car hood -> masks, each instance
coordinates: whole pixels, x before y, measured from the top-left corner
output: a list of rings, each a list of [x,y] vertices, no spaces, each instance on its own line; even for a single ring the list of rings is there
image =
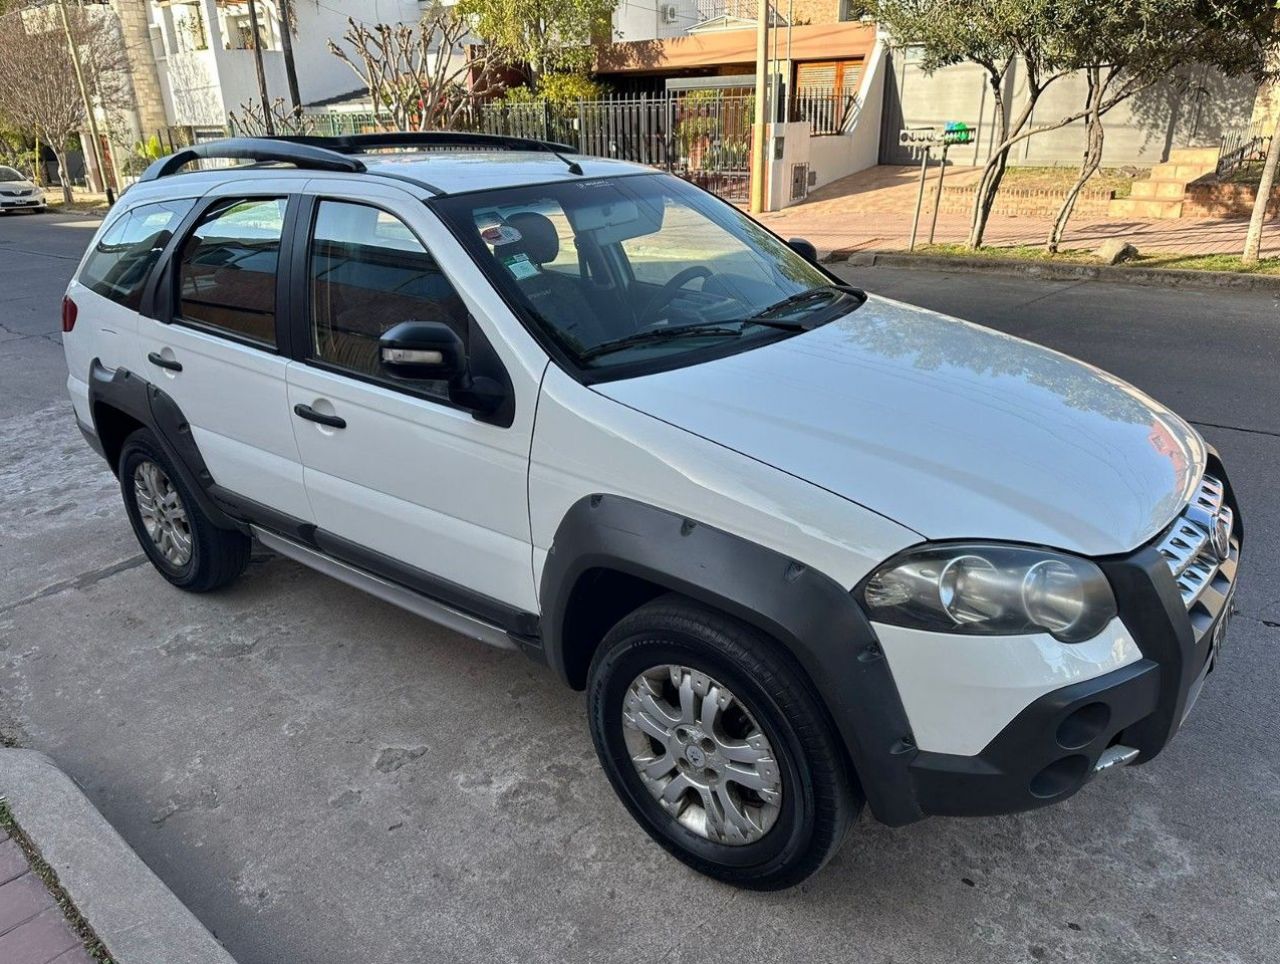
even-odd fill
[[[37,187],[34,183],[28,180],[23,180],[19,181],[12,181],[0,182],[0,190],[29,190]]]
[[[593,386],[608,397],[836,493],[912,529],[928,539],[998,539],[1052,546],[1090,556],[1132,550],[1163,529],[1189,500],[1204,468],[1207,450],[1196,432],[1168,409],[1114,376],[1061,354],[979,326],[873,296],[860,309],[813,331],[706,363]]]

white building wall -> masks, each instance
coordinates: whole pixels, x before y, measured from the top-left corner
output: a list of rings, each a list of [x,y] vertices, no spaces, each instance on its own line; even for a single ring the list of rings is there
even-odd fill
[[[162,93],[169,123],[177,125],[225,125],[228,110],[238,112],[249,99],[260,101],[253,50],[236,49],[236,40],[220,26],[219,7],[213,0],[199,0],[198,4],[150,4],[151,21],[159,37],[156,53]],[[329,39],[339,42],[348,27],[348,17],[368,23],[417,23],[423,7],[419,0],[346,0],[342,3],[292,0],[297,26],[292,41],[300,95],[304,105],[355,91],[362,86],[354,73],[328,50]],[[258,0],[258,14],[262,31],[268,35],[271,48],[262,51],[269,101],[281,98],[288,102],[289,93],[283,55],[279,48],[280,27],[277,8],[271,0]],[[197,49],[191,38],[199,32],[193,22],[197,6],[202,14],[205,49]]]
[[[621,0],[614,13],[615,40],[625,42],[661,39],[681,36],[700,23],[699,9],[696,0]]]

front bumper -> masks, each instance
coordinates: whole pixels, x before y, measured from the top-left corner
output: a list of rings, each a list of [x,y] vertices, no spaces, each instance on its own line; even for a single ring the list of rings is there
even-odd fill
[[[1136,749],[1135,765],[1153,759],[1175,734],[1193,704],[1218,655],[1235,588],[1243,531],[1238,504],[1216,457],[1209,470],[1226,483],[1226,503],[1234,513],[1230,555],[1223,561],[1213,584],[1189,612],[1156,540],[1126,556],[1098,561],[1114,588],[1122,620],[1142,652],[1143,659],[1107,674],[1050,692],[1027,706],[981,752],[971,757],[917,750],[907,767],[915,792],[914,808],[922,815],[990,815],[1032,809],[1065,799],[1080,789],[1099,768],[1115,760],[1118,746]]]

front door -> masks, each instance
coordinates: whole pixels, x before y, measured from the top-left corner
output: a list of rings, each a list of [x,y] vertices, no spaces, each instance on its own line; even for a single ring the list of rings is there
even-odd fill
[[[195,442],[217,487],[222,491],[307,522],[311,516],[287,402],[286,370],[289,358],[280,341],[287,328],[278,324],[282,243],[290,201],[284,184],[254,183],[254,194],[226,192],[202,202],[202,213],[176,246],[166,284],[160,292],[162,320],[140,317],[138,329],[141,357],[138,363],[145,378],[171,396],[187,418]]]
[[[438,238],[459,256],[456,245],[418,200],[387,190],[376,203],[359,203],[318,194],[301,213],[310,244],[304,258],[295,258],[295,292],[307,291],[294,328],[298,359],[289,368],[289,405],[321,546],[475,613],[489,615],[506,607],[525,612],[537,611],[532,577],[527,492],[528,457],[537,380],[510,366],[517,412],[512,425],[488,424],[450,402],[446,384],[393,377],[381,368],[377,339],[386,329],[406,320],[446,322],[458,333],[470,354],[502,347],[479,315],[475,300],[443,270],[424,237]]]

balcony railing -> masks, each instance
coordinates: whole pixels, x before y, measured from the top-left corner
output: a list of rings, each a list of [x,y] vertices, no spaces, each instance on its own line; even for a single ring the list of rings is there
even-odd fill
[[[758,5],[757,0],[696,0],[696,9],[699,22],[704,22],[724,17],[736,18],[755,21],[758,15]]]

